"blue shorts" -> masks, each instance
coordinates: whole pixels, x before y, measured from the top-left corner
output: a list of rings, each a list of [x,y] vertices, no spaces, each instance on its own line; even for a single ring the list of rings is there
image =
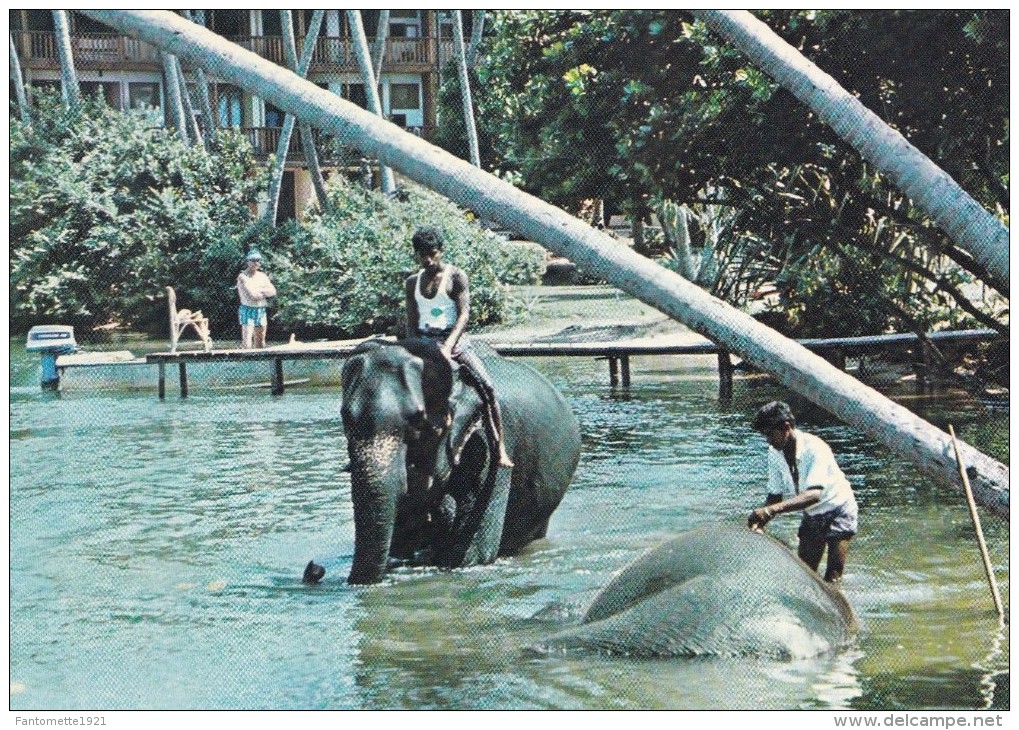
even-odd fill
[[[858,506],[854,503],[815,515],[804,514],[798,532],[798,537],[803,541],[824,542],[835,539],[847,539],[852,537],[857,533],[858,525]]]
[[[253,307],[240,305],[239,310],[239,321],[242,326],[251,325],[257,327],[265,327],[267,322],[267,307]]]

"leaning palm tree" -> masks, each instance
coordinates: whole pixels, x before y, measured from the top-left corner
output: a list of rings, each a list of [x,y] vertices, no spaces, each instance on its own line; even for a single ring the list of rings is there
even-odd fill
[[[174,127],[181,138],[187,143],[189,138],[186,114],[182,99],[180,79],[178,75],[178,66],[176,57],[172,54],[160,51],[160,55],[162,60],[168,109],[168,122]]]
[[[454,49],[461,92],[464,120],[468,140],[470,159],[474,167],[481,167],[478,139],[474,116],[473,105],[468,72],[465,47],[462,28],[462,14],[460,10],[453,10],[453,27]]]
[[[467,48],[466,60],[468,65],[474,66],[483,36],[486,10],[474,10],[472,17],[472,29],[471,38]]]
[[[292,14],[290,10],[281,10],[281,14],[284,52],[289,67],[304,77],[314,52],[325,11],[320,9],[314,11],[305,36],[301,57],[305,69],[302,73],[302,63],[297,56],[294,36]],[[302,149],[319,205],[323,211],[328,210],[328,198],[323,175],[321,170],[311,125],[304,122],[298,124]]]
[[[360,11],[356,10],[348,10],[347,14],[352,36],[352,41],[357,59],[361,72],[370,111],[380,117],[384,116],[380,97],[379,97],[377,80],[375,76],[370,53]],[[395,191],[395,182],[391,168],[381,164],[380,169],[382,192],[389,194]]]
[[[15,91],[20,118],[23,124],[27,125],[31,123],[26,92],[19,59],[15,42],[12,33],[10,36],[10,76],[15,85]]]
[[[262,220],[270,226],[275,225],[284,170],[289,148],[290,141],[297,119],[293,114],[287,112],[278,142],[274,164],[271,170],[268,206]],[[313,56],[317,33],[316,37],[306,36],[300,59],[296,59],[296,53],[291,60],[292,71],[303,79],[306,75]],[[291,10],[281,10],[281,23],[285,39],[289,35],[289,50],[295,50]],[[283,46],[287,49],[286,40]]]
[[[375,79],[379,79],[381,76],[383,61],[385,56],[385,51],[388,35],[390,10],[380,10],[379,15],[374,43],[372,50],[372,65]]]
[[[203,139],[207,147],[211,147],[216,138],[216,124],[212,109],[208,82],[204,70],[200,67],[195,67],[194,72],[204,130]],[[183,16],[190,21],[195,22],[204,27],[204,11],[199,9],[194,17],[191,10],[182,10]]]
[[[759,20],[747,11],[692,10],[693,15],[738,48],[760,68],[807,105],[838,134],[866,158],[885,173],[944,229],[957,245],[971,254],[994,279],[988,282],[1007,297],[1009,285],[1009,231],[1004,225],[963,190],[950,176],[843,88],[829,75],[821,70]]]
[[[82,11],[130,36],[216,70],[218,75],[250,91],[264,95],[281,108],[322,129],[342,136],[365,154],[374,155],[412,179],[566,257],[593,274],[708,337],[758,367],[771,373],[783,384],[916,463],[922,470],[943,482],[959,488],[951,436],[787,338],[679,276],[625,247],[603,232],[485,172],[345,100],[216,35],[191,25],[167,11],[113,10]],[[960,446],[975,496],[983,504],[1000,514],[1009,513],[1009,468],[965,443]]]
[[[61,67],[61,87],[64,104],[70,108],[75,108],[80,105],[81,97],[80,88],[75,68],[72,49],[67,11],[63,10],[52,10],[54,25],[54,30]]]

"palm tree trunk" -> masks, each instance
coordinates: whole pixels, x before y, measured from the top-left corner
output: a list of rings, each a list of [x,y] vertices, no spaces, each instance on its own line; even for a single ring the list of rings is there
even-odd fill
[[[1009,231],[1000,221],[972,198],[945,172],[838,84],[834,78],[822,71],[747,11],[692,10],[693,15],[736,46],[758,66],[808,106],[863,156],[883,171],[962,248],[969,252],[1006,287],[1003,295],[1008,296],[1009,278]]]
[[[180,81],[177,74],[177,58],[172,54],[161,52],[165,83],[168,111],[169,112],[167,121],[172,123],[183,140],[188,143],[188,132],[184,109],[181,98]]]
[[[27,125],[31,124],[31,121],[25,87],[18,55],[15,42],[12,34],[10,34],[10,75],[15,84],[15,90],[20,118],[23,124]]]
[[[211,104],[208,82],[203,69],[196,66],[194,71],[199,98],[199,102],[204,129],[203,139],[207,147],[211,149],[216,137],[216,123]],[[204,10],[197,10],[198,24],[204,26]],[[190,10],[183,10],[184,17],[193,22],[195,21]]]
[[[54,30],[61,67],[61,85],[64,104],[69,108],[76,108],[80,106],[81,100],[81,94],[74,64],[67,13],[65,10],[52,10],[55,29]]]
[[[269,195],[269,203],[263,219],[271,225],[275,225],[284,170],[296,117],[290,113],[286,113],[278,144],[274,165],[271,172]],[[284,40],[284,48],[288,63],[295,74],[303,79],[307,73],[314,52],[315,40],[308,44],[308,37],[302,49],[301,59],[296,59],[296,48],[293,33],[292,14],[290,10],[280,10],[281,22],[284,38],[289,37],[289,43]]]
[[[177,58],[173,57],[175,70],[179,83],[179,91],[182,102],[188,132],[194,144],[200,144],[204,145],[202,134],[194,113],[185,77],[182,66]]]
[[[473,109],[473,105],[464,44],[462,26],[462,14],[460,10],[453,10],[453,28],[454,48],[461,91],[465,127],[467,136],[471,163],[476,167],[481,168],[479,147]]]
[[[473,13],[473,18],[471,38],[467,48],[466,60],[469,66],[473,67],[476,61],[477,54],[482,41],[485,18],[485,10],[475,10]]]
[[[388,37],[389,20],[390,10],[380,10],[379,20],[378,21],[374,46],[372,50],[372,63],[375,78],[380,80],[385,52],[386,44]]]
[[[301,59],[305,62],[298,61],[293,30],[292,16],[290,11],[281,11],[284,16],[282,25],[284,50],[288,65],[302,77],[306,75],[317,41],[325,11],[315,9],[306,33],[302,49]],[[323,177],[319,163],[315,142],[311,126],[306,123],[299,123],[299,129],[302,149],[319,205],[322,211],[328,210],[328,198]]]
[[[370,112],[379,117],[384,117],[382,105],[378,92],[378,87],[371,60],[366,36],[364,30],[360,10],[348,10],[347,13],[356,57],[361,70]],[[395,190],[395,182],[392,170],[387,166],[381,163],[380,170],[382,191],[388,195]]]
[[[114,10],[89,10],[84,13],[120,31],[206,67],[215,68],[222,78],[271,99],[273,103],[326,131],[341,136],[365,154],[374,155],[412,179],[566,257],[584,269],[672,317],[775,376],[783,384],[917,464],[926,473],[961,490],[949,435],[800,346],[670,271],[618,244],[616,240],[564,212],[461,160],[341,98],[208,31],[188,24],[168,11]],[[1003,516],[1009,513],[1009,468],[970,446],[960,444],[977,500]]]

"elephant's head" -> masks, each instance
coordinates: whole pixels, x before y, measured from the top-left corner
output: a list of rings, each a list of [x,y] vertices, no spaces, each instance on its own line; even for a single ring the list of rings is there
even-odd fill
[[[351,464],[351,489],[355,520],[355,552],[348,581],[353,584],[380,582],[386,568],[399,507],[408,495],[408,448],[420,450],[421,443],[436,443],[449,420],[449,400],[453,387],[452,367],[432,342],[408,341],[398,345],[373,341],[362,345],[347,359],[342,372],[343,390],[342,414]]]

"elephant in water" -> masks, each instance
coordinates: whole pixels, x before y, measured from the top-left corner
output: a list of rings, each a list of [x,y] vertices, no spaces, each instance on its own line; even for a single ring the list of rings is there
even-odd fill
[[[391,557],[455,568],[492,562],[500,555],[512,555],[531,541],[544,536],[550,516],[560,503],[579,461],[580,435],[577,420],[566,402],[547,379],[527,365],[506,360],[479,343],[474,347],[489,369],[502,410],[505,445],[515,465],[512,469],[496,467],[493,447],[482,425],[482,401],[474,388],[461,382],[451,365],[432,341],[407,340],[394,343],[370,341],[359,346],[344,364],[342,415],[351,463],[351,488],[355,521],[355,550],[348,582],[361,584],[381,581]],[[309,563],[305,582],[321,580],[321,568]]]
[[[690,531],[651,549],[617,575],[596,597],[579,625],[549,637],[536,648],[543,653],[580,651],[643,657],[754,656],[784,660],[805,658],[849,645],[858,628],[852,608],[839,589],[823,581],[779,541],[764,534],[737,527],[717,525]]]

